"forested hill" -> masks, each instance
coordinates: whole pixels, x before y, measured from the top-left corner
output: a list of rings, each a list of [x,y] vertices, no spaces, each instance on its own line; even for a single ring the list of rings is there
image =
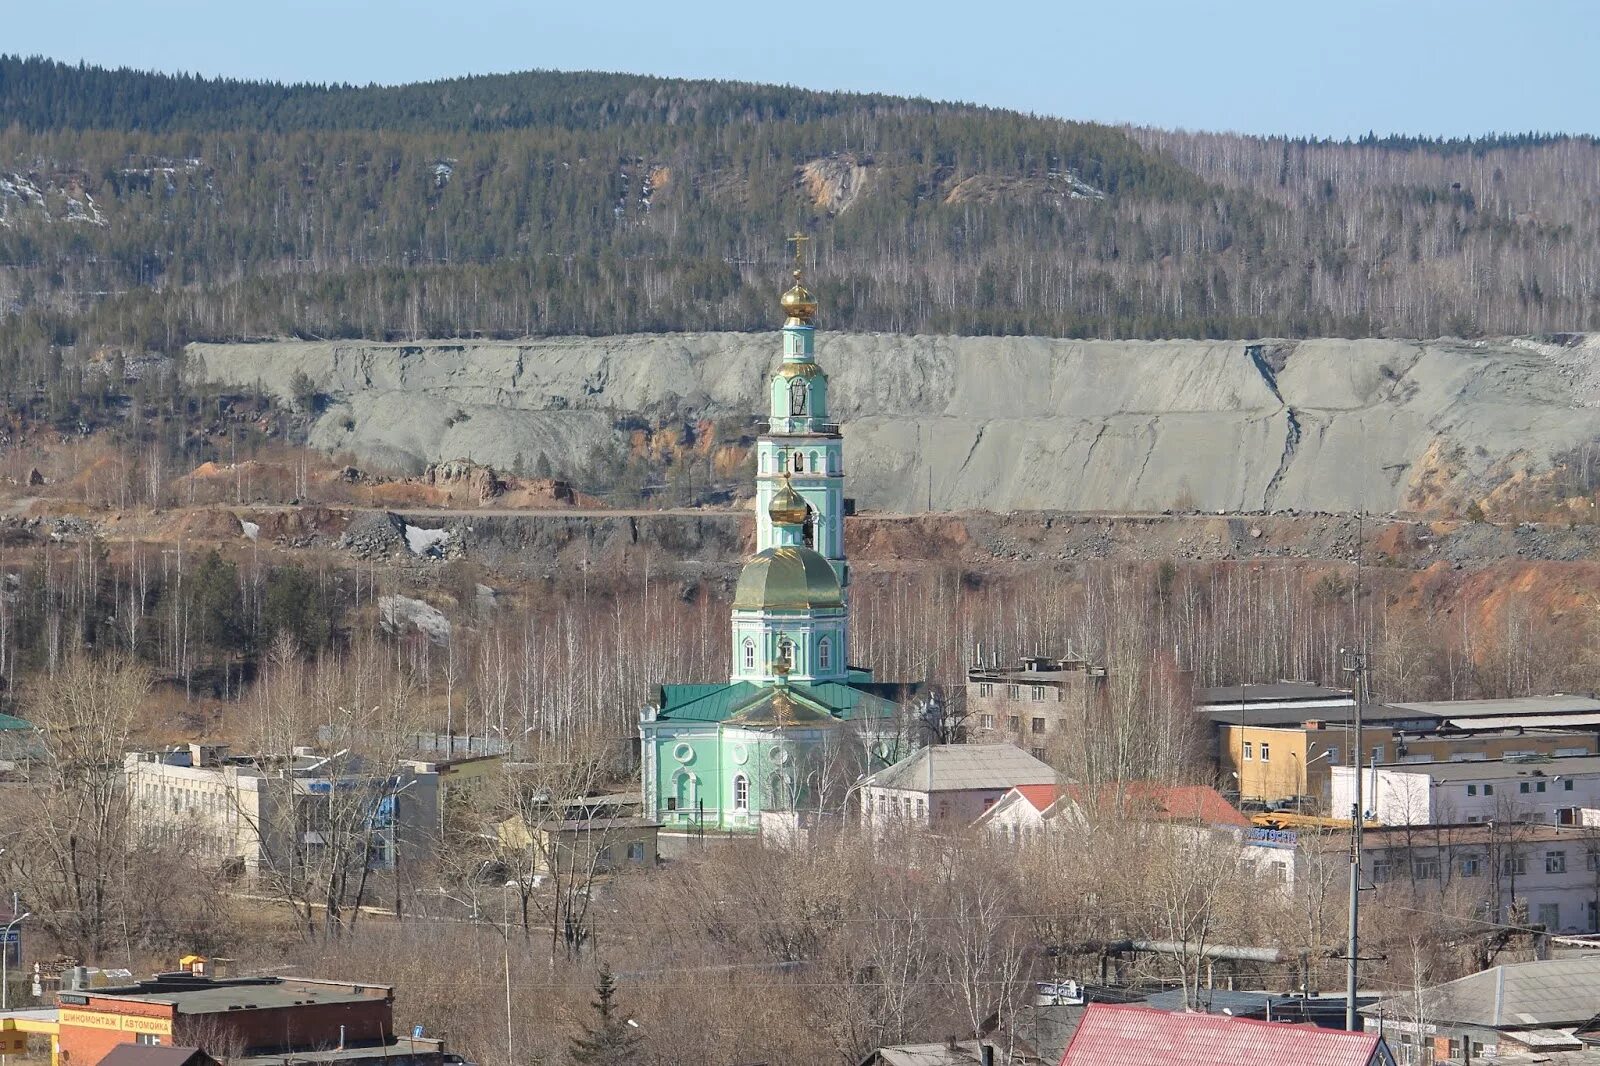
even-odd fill
[[[271,336],[396,338],[771,328],[787,255],[781,238],[798,227],[813,236],[813,274],[829,329],[1105,337],[1515,334],[1600,328],[1600,151],[1590,139],[1538,136],[1443,143],[1403,140],[1326,143],[1124,129],[930,101],[622,75],[533,72],[393,87],[298,86],[159,75],[4,57],[0,70],[0,399],[42,387],[61,412],[115,385],[85,368],[205,341]]]
[[[283,84],[73,65],[36,57],[0,56],[0,114],[34,132],[67,129],[109,129],[149,131],[322,130],[478,131],[538,127],[593,130],[610,127],[705,126],[780,120],[805,122],[838,115],[887,111],[924,114],[976,109],[889,96],[819,92],[750,83],[698,81],[609,73],[536,71],[465,77],[399,86]]]

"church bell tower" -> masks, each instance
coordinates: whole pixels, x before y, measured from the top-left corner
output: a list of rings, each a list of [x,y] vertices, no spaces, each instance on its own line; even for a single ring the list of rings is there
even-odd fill
[[[786,319],[782,328],[783,358],[769,385],[768,421],[757,443],[757,550],[780,544],[782,534],[769,515],[770,504],[786,480],[805,503],[805,517],[801,527],[802,543],[827,559],[842,586],[848,586],[849,574],[843,543],[843,451],[839,426],[830,419],[827,376],[816,362],[814,353],[816,300],[803,284],[803,245],[810,239],[799,234],[789,239],[795,246],[794,284],[780,299]]]

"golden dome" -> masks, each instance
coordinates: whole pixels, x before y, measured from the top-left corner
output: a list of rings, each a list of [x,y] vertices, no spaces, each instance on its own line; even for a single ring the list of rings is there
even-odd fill
[[[772,522],[779,525],[800,525],[804,523],[808,508],[806,502],[794,489],[788,475],[784,474],[780,488],[773,497],[768,507],[768,515]]]
[[[814,297],[804,286],[801,281],[801,270],[794,270],[795,284],[781,296],[780,305],[786,316],[786,325],[807,325],[815,314],[818,305]]]
[[[818,608],[838,608],[843,606],[843,595],[837,576],[828,561],[813,549],[793,545],[769,548],[757,553],[744,567],[737,583],[733,605],[735,609],[760,610],[806,610]]]

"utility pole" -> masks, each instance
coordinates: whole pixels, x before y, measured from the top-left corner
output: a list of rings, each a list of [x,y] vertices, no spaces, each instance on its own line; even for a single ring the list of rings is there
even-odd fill
[[[1349,747],[1348,760],[1354,776],[1354,796],[1351,808],[1348,923],[1346,954],[1346,1031],[1358,1031],[1357,1006],[1359,954],[1359,920],[1360,858],[1363,822],[1361,754],[1364,704],[1366,699],[1365,653],[1358,650],[1341,650],[1342,668],[1354,676],[1355,700],[1353,728],[1354,738]]]

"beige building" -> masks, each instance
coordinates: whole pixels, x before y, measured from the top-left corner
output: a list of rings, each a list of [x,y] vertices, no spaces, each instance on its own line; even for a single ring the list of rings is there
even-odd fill
[[[658,862],[658,835],[662,823],[639,817],[585,816],[550,822],[531,827],[519,816],[508,819],[496,828],[503,846],[521,849],[536,847],[538,867],[541,872],[567,873],[573,870],[607,872],[625,868],[652,868]]]
[[[965,692],[967,732],[975,743],[1009,742],[1023,748],[1036,759],[1050,758],[1053,748],[1069,742],[1076,729],[1080,728],[1094,702],[1104,698],[1105,668],[1080,659],[1032,656],[1022,658],[1017,667],[981,666],[968,669]]]

